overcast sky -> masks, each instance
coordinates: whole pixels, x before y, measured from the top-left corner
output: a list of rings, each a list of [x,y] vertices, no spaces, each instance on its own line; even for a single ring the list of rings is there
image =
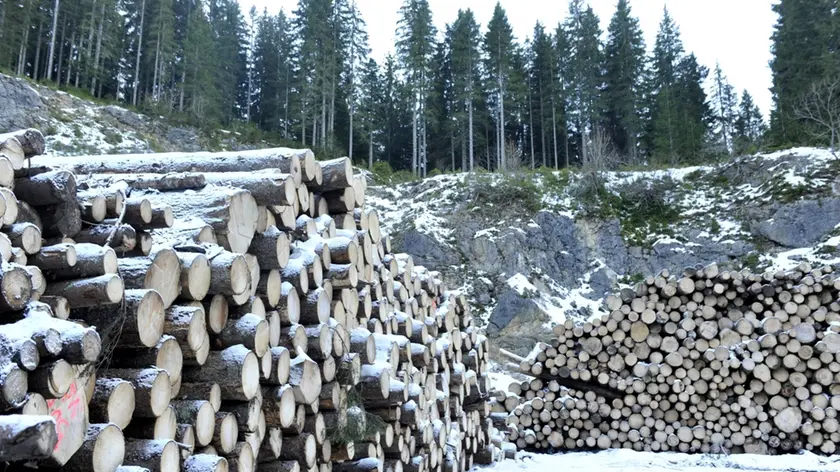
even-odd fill
[[[770,8],[774,0],[630,0],[634,15],[640,19],[648,49],[652,47],[665,4],[680,28],[685,49],[694,52],[702,64],[713,70],[715,62],[719,61],[723,70],[739,93],[746,88],[766,116],[771,108],[771,76],[769,67],[772,26],[777,18]],[[562,0],[501,0],[518,40],[531,36],[535,23],[539,20],[551,31],[567,15],[567,2]],[[369,39],[373,55],[379,61],[393,51],[397,16],[402,0],[355,0],[368,26]],[[429,0],[438,30],[455,20],[458,9],[472,8],[483,31],[492,14],[496,2],[492,0]],[[294,10],[298,0],[239,0],[245,13],[254,4],[260,12],[264,7],[274,14],[282,8],[289,12]],[[589,0],[605,32],[615,7],[616,0]]]

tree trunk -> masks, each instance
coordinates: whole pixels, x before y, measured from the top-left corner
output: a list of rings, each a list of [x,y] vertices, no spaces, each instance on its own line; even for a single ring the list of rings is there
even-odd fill
[[[135,68],[134,75],[133,86],[132,105],[137,106],[138,96],[140,69],[142,50],[142,45],[143,31],[145,12],[145,0],[142,0],[140,10],[140,22],[137,39],[138,42],[137,47]]]

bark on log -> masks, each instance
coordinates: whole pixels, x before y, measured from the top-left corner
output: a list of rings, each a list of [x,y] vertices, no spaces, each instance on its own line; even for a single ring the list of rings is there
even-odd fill
[[[13,246],[23,249],[26,254],[30,255],[38,253],[41,248],[42,241],[40,229],[35,225],[31,223],[17,223],[3,229],[3,231],[9,238]]]
[[[78,243],[90,243],[99,246],[109,246],[119,253],[123,254],[134,249],[137,244],[137,232],[133,227],[127,224],[102,224],[88,227],[80,231],[74,236],[74,240]]]
[[[204,173],[207,183],[222,186],[226,186],[245,189],[251,193],[258,205],[268,206],[273,205],[290,205],[294,200],[297,186],[292,175],[282,172],[277,169],[266,169],[255,172],[228,172],[218,173],[210,172]]]
[[[75,264],[71,265],[65,264],[61,267],[54,269],[44,269],[44,275],[50,280],[66,280],[88,278],[117,273],[118,267],[118,262],[116,252],[111,248],[89,243],[78,243],[74,245]]]
[[[114,472],[123,463],[125,451],[125,439],[120,428],[113,424],[101,423],[103,424],[92,424],[88,426],[82,446],[64,466],[65,470],[72,471]]]
[[[162,415],[168,407],[171,398],[172,388],[169,374],[164,369],[150,368],[144,369],[107,369],[101,372],[100,379],[122,379],[128,381],[133,385],[135,392],[135,407],[133,417],[144,418],[156,418]]]
[[[24,201],[33,206],[44,206],[70,202],[75,203],[77,188],[75,174],[62,170],[57,170],[15,180],[15,196],[20,200]]]
[[[153,290],[125,290],[123,306],[118,308],[105,305],[97,305],[74,309],[74,315],[97,327],[99,333],[106,345],[112,344],[130,348],[153,347],[158,343],[163,332],[165,321],[163,301],[158,293]]]
[[[110,274],[97,277],[63,281],[48,284],[44,294],[50,296],[60,296],[66,298],[72,309],[99,306],[105,304],[116,304],[122,300],[124,287],[121,278],[114,274]]]
[[[44,136],[38,129],[28,128],[0,134],[0,141],[4,142],[11,138],[15,138],[18,142],[23,152],[26,157],[31,157],[44,154],[46,147]]]
[[[160,295],[166,308],[171,306],[180,293],[181,263],[177,253],[171,248],[162,248],[150,257],[136,257],[119,259],[118,269],[127,289],[139,289],[156,290]]]
[[[171,205],[176,218],[193,218],[198,217],[213,228],[220,245],[235,253],[246,253],[256,230],[258,207],[252,195],[245,190],[216,187],[209,187],[199,192],[167,193],[156,196],[156,200]]]
[[[236,345],[225,349],[221,351],[211,352],[205,363],[201,368],[189,367],[185,368],[182,375],[185,382],[216,382],[221,386],[222,399],[245,401],[249,400],[256,395],[259,385],[260,374],[258,357],[243,345]]]
[[[349,158],[345,157],[319,162],[321,168],[322,178],[322,182],[318,185],[307,185],[311,190],[321,193],[331,191],[338,190],[353,186],[353,172],[352,163]]]
[[[180,456],[177,444],[171,440],[125,439],[125,456],[124,463],[128,465],[133,465],[147,468],[151,472],[177,472],[180,468]]]
[[[57,442],[56,425],[55,421],[51,416],[7,415],[0,417],[0,461],[5,462],[35,460],[49,457]]]
[[[130,382],[121,379],[107,378],[96,379],[94,390],[90,400],[89,411],[91,423],[111,423],[123,430],[131,420],[135,406],[135,395],[134,388]]]

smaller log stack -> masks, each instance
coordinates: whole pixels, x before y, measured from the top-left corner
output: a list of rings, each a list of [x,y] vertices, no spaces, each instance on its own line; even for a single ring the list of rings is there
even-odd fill
[[[356,175],[348,158],[317,162],[310,150],[280,149],[241,152],[35,159],[13,180],[23,216],[8,222],[9,253],[22,253],[38,272],[10,256],[0,288],[11,287],[14,271],[42,291],[41,303],[21,303],[13,294],[4,298],[20,305],[8,309],[10,348],[40,352],[47,336],[22,330],[27,326],[47,326],[61,349],[55,354],[41,354],[46,363],[25,360],[8,368],[0,386],[12,395],[3,412],[42,415],[57,409],[38,407],[46,395],[85,413],[72,433],[62,429],[63,417],[27,419],[32,434],[44,434],[41,456],[31,453],[31,440],[0,459],[32,466],[62,466],[77,471],[140,468],[154,472],[297,471],[460,471],[501,458],[502,435],[488,418],[487,340],[478,334],[464,297],[446,289],[438,274],[415,265],[409,255],[393,253],[375,211],[364,208],[365,179]],[[72,398],[45,380],[64,372],[78,386]],[[29,388],[14,383],[31,369]],[[42,232],[36,237],[26,233],[31,227]],[[50,323],[35,323],[51,314]]]
[[[610,313],[579,324],[569,321],[554,328],[555,339],[549,344],[541,343],[525,358],[502,352],[516,363],[511,366],[532,377],[530,381],[512,384],[507,393],[497,392],[491,416],[496,425],[508,424],[508,437],[520,447],[535,450],[628,448],[653,451],[779,453],[804,450],[833,455],[840,441],[840,280],[834,267],[813,267],[805,261],[792,270],[757,274],[747,271],[723,271],[715,265],[687,269],[678,276],[665,271],[636,286],[605,298]]]

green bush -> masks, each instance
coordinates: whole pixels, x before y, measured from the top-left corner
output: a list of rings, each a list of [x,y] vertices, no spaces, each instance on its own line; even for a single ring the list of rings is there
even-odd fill
[[[379,161],[374,163],[370,170],[374,177],[375,184],[390,185],[404,183],[416,180],[417,179],[412,172],[405,170],[394,171],[387,161]]]
[[[478,210],[495,211],[513,209],[525,210],[529,214],[533,214],[539,211],[541,207],[542,194],[531,176],[527,174],[501,174],[483,176],[475,176],[472,182],[471,189],[472,198],[471,207]]]
[[[669,203],[667,198],[668,192],[676,189],[676,183],[670,178],[650,181],[639,179],[623,185],[617,188],[618,199],[616,203],[617,214],[621,222],[623,237],[632,244],[643,245],[649,237],[663,234],[673,235],[673,225],[680,221],[681,215],[679,208],[674,204]]]

